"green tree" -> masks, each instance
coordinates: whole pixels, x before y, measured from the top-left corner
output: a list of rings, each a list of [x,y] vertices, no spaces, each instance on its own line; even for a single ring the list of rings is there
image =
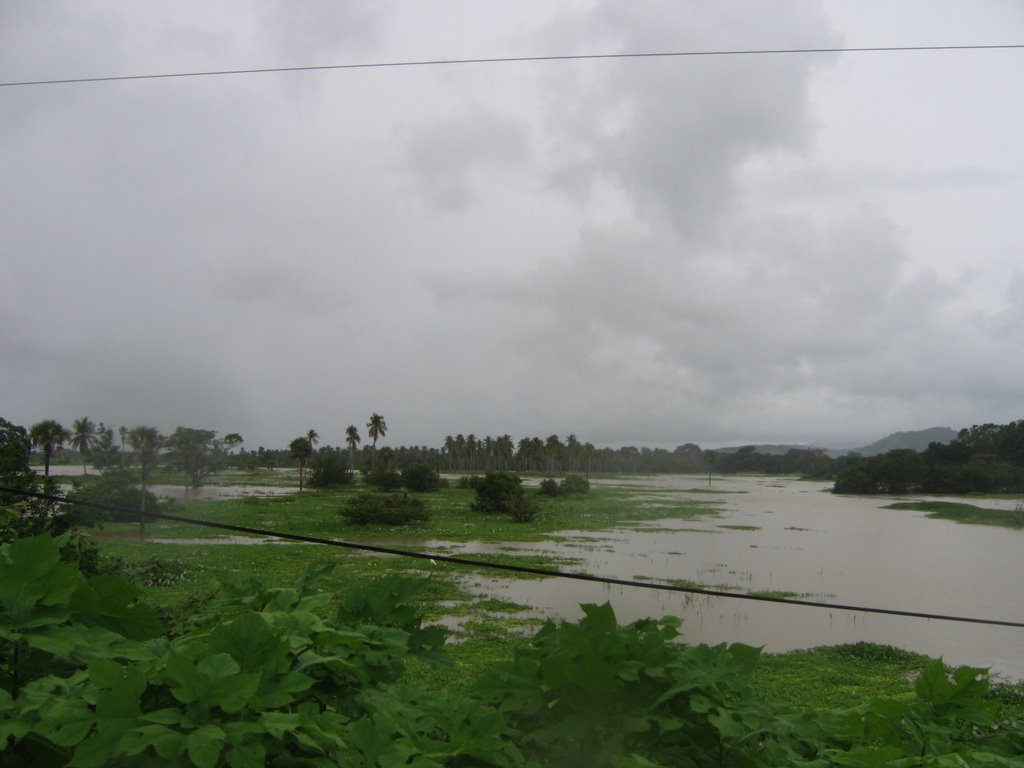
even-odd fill
[[[308,437],[297,437],[289,445],[289,456],[299,463],[299,478],[300,484],[299,488],[300,492],[303,490],[304,474],[306,464],[314,453]]]
[[[168,456],[172,465],[187,476],[186,493],[189,488],[199,488],[204,478],[213,473],[217,469],[216,432],[212,430],[178,427],[172,435],[167,439],[166,444],[170,450]]]
[[[96,425],[86,417],[74,420],[70,440],[70,445],[79,452],[82,461],[83,469],[83,473],[87,475],[87,460],[89,459],[97,438],[96,431]]]
[[[350,425],[346,428],[345,437],[348,448],[349,466],[350,471],[354,470],[355,460],[355,451],[361,439],[358,430],[355,425]]]
[[[156,428],[148,426],[136,426],[129,431],[127,437],[128,441],[135,453],[141,469],[141,481],[142,501],[139,520],[141,537],[145,535],[146,491],[151,472],[157,461],[165,439]]]
[[[48,478],[51,461],[54,451],[59,450],[71,436],[70,432],[58,422],[52,419],[46,419],[35,424],[30,428],[29,435],[31,441],[42,453],[44,461],[44,477]]]
[[[309,429],[307,432],[306,436],[305,436],[310,445],[311,450],[315,450],[319,442],[319,435],[315,429]]]
[[[376,446],[378,439],[384,437],[387,431],[387,426],[383,416],[373,412],[366,426],[368,431],[368,436],[373,440],[374,465],[376,462]]]
[[[114,442],[114,430],[101,422],[97,429],[95,442],[91,450],[91,462],[94,467],[102,471],[111,467],[114,463],[118,453],[118,449]]]
[[[31,470],[29,461],[31,448],[31,441],[24,427],[13,424],[5,419],[0,418],[0,485],[18,490],[29,490],[35,485],[35,474]],[[23,498],[17,495],[0,492],[0,506],[19,502]]]

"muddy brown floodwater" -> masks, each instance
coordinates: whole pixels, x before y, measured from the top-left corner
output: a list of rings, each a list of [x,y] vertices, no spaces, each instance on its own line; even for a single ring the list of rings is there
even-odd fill
[[[659,491],[657,499],[718,500],[720,513],[696,519],[651,521],[635,528],[598,532],[565,531],[552,542],[516,544],[516,551],[582,558],[576,570],[624,579],[687,580],[727,591],[791,593],[801,599],[860,606],[1024,622],[1024,530],[929,519],[919,512],[883,509],[893,498],[837,496],[827,492],[828,485],[787,479],[756,477],[714,479],[710,493],[692,491],[702,485],[698,478],[673,476],[615,483]],[[860,641],[885,643],[943,658],[949,663],[985,666],[1007,679],[1024,679],[1024,629],[981,625],[691,595],[557,579],[523,580],[467,578],[475,591],[532,606],[538,615],[575,619],[582,616],[579,603],[611,601],[621,622],[667,615],[682,617],[684,638],[692,642],[741,642],[764,647],[768,652]],[[969,501],[982,506],[1014,508],[1015,501]],[[480,550],[471,544],[464,551]]]

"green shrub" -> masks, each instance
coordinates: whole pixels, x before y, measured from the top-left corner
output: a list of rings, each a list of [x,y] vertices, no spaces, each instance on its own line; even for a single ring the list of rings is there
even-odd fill
[[[544,478],[540,483],[539,490],[541,494],[556,497],[562,494],[562,488],[558,482],[558,481],[553,478]]]
[[[476,490],[485,479],[479,475],[460,475],[456,481],[456,487],[466,489]]]
[[[96,503],[114,506],[127,511],[139,510],[142,505],[143,497],[137,474],[129,470],[115,469],[96,475],[73,479],[74,489],[68,496],[70,500]],[[88,526],[119,516],[108,512],[72,505],[68,505],[66,514],[72,515],[74,524]],[[157,510],[159,501],[153,493],[146,491],[146,510]]]
[[[433,468],[425,464],[419,464],[402,470],[401,475],[403,486],[408,490],[415,492],[427,492],[437,490],[440,486],[440,477],[437,471]]]
[[[540,486],[540,493],[546,495],[553,497],[574,494],[584,494],[589,492],[590,486],[589,482],[585,477],[578,475],[570,475],[559,482],[552,478],[546,478],[541,481]]]
[[[384,491],[391,491],[396,490],[402,487],[403,483],[402,475],[392,469],[380,467],[370,470],[365,477],[365,483],[369,485]]]
[[[584,494],[589,492],[590,488],[590,484],[586,477],[576,474],[568,476],[561,481],[562,494]]]
[[[487,513],[496,513],[507,514],[511,513],[510,500],[523,494],[520,477],[512,473],[500,472],[488,472],[476,488],[476,500],[472,507],[475,511]]]
[[[313,488],[333,488],[350,484],[354,478],[347,466],[347,455],[339,449],[323,448],[314,455],[311,464],[311,471],[308,485]]]
[[[513,521],[521,523],[530,522],[536,518],[537,510],[537,505],[535,499],[527,496],[523,493],[509,497],[506,502],[507,510]]]
[[[359,525],[408,525],[427,521],[429,516],[422,501],[405,493],[385,493],[370,492],[358,494],[349,499],[345,507],[339,512],[348,522]]]

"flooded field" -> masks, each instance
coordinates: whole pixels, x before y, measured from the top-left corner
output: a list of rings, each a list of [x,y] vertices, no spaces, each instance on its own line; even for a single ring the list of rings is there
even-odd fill
[[[776,593],[808,600],[919,612],[1024,621],[1024,557],[1024,530],[929,519],[919,512],[882,509],[891,498],[833,496],[826,485],[774,478],[715,479],[710,492],[694,477],[661,477],[627,482],[649,503],[687,498],[718,501],[718,512],[694,521],[661,520],[610,532],[562,532],[554,542],[516,544],[516,551],[581,558],[580,571],[619,578],[667,582],[685,580],[728,591]],[[533,606],[539,615],[579,618],[579,603],[611,601],[621,621],[664,615],[682,616],[684,637],[693,642],[744,642],[775,651],[859,641],[887,643],[945,658],[949,663],[985,665],[1010,678],[1024,678],[1024,629],[998,627],[701,596],[555,579],[535,580],[483,579],[475,577],[467,581],[479,592]],[[984,501],[985,506],[1012,508],[1016,502]]]

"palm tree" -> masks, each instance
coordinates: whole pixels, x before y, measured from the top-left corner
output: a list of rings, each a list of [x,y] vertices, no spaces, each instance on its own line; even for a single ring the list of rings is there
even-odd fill
[[[448,461],[448,468],[450,471],[453,467],[453,451],[455,448],[455,440],[449,433],[444,439],[442,449],[443,454],[447,455]]]
[[[308,437],[299,437],[290,442],[289,449],[290,456],[298,461],[300,473],[299,474],[300,485],[299,489],[302,493],[303,487],[304,470],[306,463],[313,453],[312,446]]]
[[[488,472],[493,469],[493,463],[495,447],[495,440],[489,435],[483,439],[483,446],[485,461],[485,468]]]
[[[349,458],[349,471],[354,470],[355,450],[361,439],[357,429],[354,425],[350,425],[346,428],[345,435],[346,442],[348,446]]]
[[[568,456],[569,466],[569,471],[574,472],[578,471],[578,457],[582,447],[574,433],[571,433],[566,440],[566,452]]]
[[[376,445],[378,438],[386,436],[387,426],[383,416],[373,412],[366,426],[368,431],[368,436],[373,440],[374,464],[376,464]]]
[[[121,468],[124,469],[125,465],[125,445],[128,433],[128,429],[124,426],[120,426],[118,430],[121,444]]]
[[[562,445],[557,435],[551,434],[544,443],[544,449],[548,459],[548,471],[553,473],[555,470],[555,466],[561,456],[562,450]]]
[[[311,450],[315,449],[319,441],[319,436],[315,429],[309,429],[306,435],[306,438],[310,445]]]
[[[509,434],[505,434],[497,438],[496,443],[496,447],[498,455],[498,469],[505,472],[510,466],[514,452],[514,443],[512,438]]]
[[[87,459],[96,443],[97,438],[96,425],[86,417],[73,421],[73,431],[70,439],[70,443],[72,447],[79,451],[82,461],[83,467],[83,472],[87,475]]]
[[[70,439],[71,435],[61,424],[54,420],[48,419],[32,425],[29,434],[32,444],[41,450],[44,460],[44,477],[48,477],[51,459],[55,450],[59,450],[65,441]]]
[[[164,438],[156,428],[145,426],[136,426],[126,433],[128,442],[136,453],[141,469],[141,489],[142,489],[139,521],[140,525],[140,536],[145,536],[145,518],[147,485],[151,471],[157,460]]]
[[[461,470],[466,469],[464,460],[466,455],[466,437],[461,433],[456,435],[454,440],[455,450],[454,452],[457,459],[458,467]]]

